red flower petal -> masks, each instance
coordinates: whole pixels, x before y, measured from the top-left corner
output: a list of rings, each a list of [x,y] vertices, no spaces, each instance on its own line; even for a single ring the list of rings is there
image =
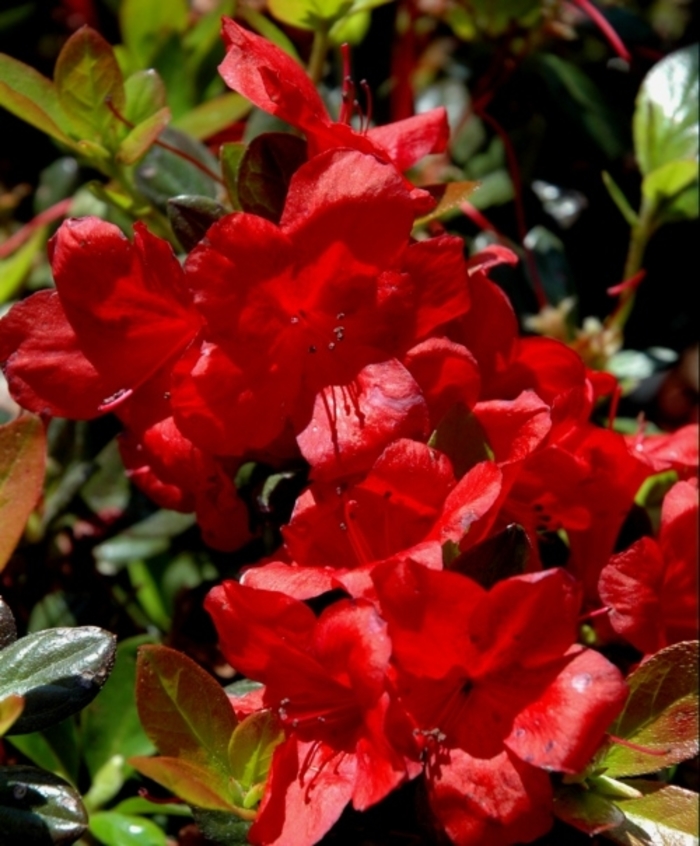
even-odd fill
[[[418,115],[368,130],[367,135],[368,139],[381,148],[392,161],[397,169],[403,172],[427,155],[444,151],[449,137],[449,128],[446,111],[443,106]]]

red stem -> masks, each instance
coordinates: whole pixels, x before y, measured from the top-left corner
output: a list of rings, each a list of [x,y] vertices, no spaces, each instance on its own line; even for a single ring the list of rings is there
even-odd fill
[[[581,9],[592,21],[598,28],[618,56],[626,62],[631,64],[631,55],[617,33],[599,9],[589,0],[573,0],[573,3]]]
[[[66,198],[53,205],[36,216],[6,240],[0,247],[0,259],[3,259],[10,255],[25,242],[26,242],[36,229],[46,224],[51,223],[58,219],[67,215],[73,198]]]

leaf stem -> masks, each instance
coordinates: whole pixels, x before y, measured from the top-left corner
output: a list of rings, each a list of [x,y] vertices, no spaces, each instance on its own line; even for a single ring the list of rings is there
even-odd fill
[[[326,22],[319,22],[319,28],[315,30],[311,53],[307,70],[308,74],[313,82],[318,85],[323,77],[324,67],[329,45],[328,28]]]

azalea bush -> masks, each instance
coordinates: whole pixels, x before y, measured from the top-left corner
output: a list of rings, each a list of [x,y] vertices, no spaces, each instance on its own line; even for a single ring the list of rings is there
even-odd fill
[[[312,845],[318,843],[545,844],[611,841],[624,845],[697,843],[698,435],[691,327],[682,300],[644,309],[655,260],[687,249],[698,212],[698,52],[682,7],[648,11],[590,4],[269,0],[268,4],[124,1],[108,4],[62,3],[64,32],[52,71],[41,72],[9,51],[0,55],[0,106],[52,140],[55,159],[40,170],[29,214],[21,184],[6,191],[0,257],[0,359],[7,387],[0,428],[0,612],[0,831],[4,843]],[[574,137],[564,173],[583,170],[590,192],[547,181],[548,120]],[[595,239],[577,270],[575,233],[587,217]],[[375,84],[353,72],[362,63],[385,74]],[[617,111],[595,77],[619,87]],[[0,26],[22,27],[21,5]]]

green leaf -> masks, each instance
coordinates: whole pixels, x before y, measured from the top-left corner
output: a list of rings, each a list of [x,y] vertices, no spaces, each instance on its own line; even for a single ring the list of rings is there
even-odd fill
[[[152,65],[154,57],[164,42],[174,33],[183,33],[187,27],[189,14],[189,6],[186,0],[170,0],[166,3],[161,0],[123,0],[119,9],[119,21],[125,44],[129,51],[144,68]]]
[[[35,259],[45,245],[48,231],[46,227],[40,227],[32,233],[31,237],[10,256],[5,259],[0,259],[0,305],[16,296],[33,267]]]
[[[167,212],[173,231],[184,249],[188,252],[203,238],[210,226],[218,220],[226,213],[226,209],[218,202],[207,197],[183,195],[169,199],[167,206]]]
[[[113,635],[97,627],[85,626],[80,628],[52,629],[28,635],[0,651],[0,699],[12,694],[24,695],[26,702],[24,712],[11,729],[12,735],[38,731],[60,721],[84,707],[95,697],[105,682],[114,663],[115,639]]]
[[[55,84],[27,65],[5,54],[0,54],[0,105],[20,118],[68,147],[75,146],[69,135],[70,125],[61,108]]]
[[[81,714],[81,731],[85,761],[92,778],[114,756],[146,755],[154,751],[154,747],[141,726],[135,700],[136,658],[138,648],[153,641],[153,637],[142,635],[122,641],[117,648],[114,668],[100,695]]]
[[[0,738],[5,734],[21,714],[24,706],[24,701],[23,697],[12,694],[0,700]]]
[[[142,757],[132,757],[128,761],[136,770],[172,792],[176,796],[194,807],[237,814],[247,819],[253,819],[254,813],[234,804],[227,798],[231,791],[225,776],[203,764],[196,764],[181,758],[161,756],[156,758]]]
[[[165,107],[130,130],[126,137],[121,141],[116,157],[118,161],[128,165],[134,164],[147,152],[170,121],[171,115],[169,108]]]
[[[624,815],[610,799],[577,785],[559,787],[555,795],[553,807],[553,812],[556,817],[579,830],[591,836],[620,826],[624,820]]]
[[[516,524],[511,524],[504,530],[469,549],[452,560],[445,568],[464,574],[488,589],[503,579],[523,573],[528,560],[532,553],[532,547],[526,532],[522,527]]]
[[[625,708],[610,729],[610,734],[633,743],[636,749],[612,742],[597,756],[596,766],[604,770],[604,774],[613,778],[650,773],[691,758],[698,753],[698,642],[681,642],[665,648],[640,665],[627,679],[630,692]]]
[[[451,460],[456,479],[460,478],[473,467],[482,461],[493,459],[493,455],[488,445],[484,431],[476,416],[459,402],[442,419],[428,442],[430,446],[446,454]]]
[[[175,129],[169,127],[162,131],[159,140],[182,152],[184,156],[158,146],[151,148],[136,169],[135,180],[137,187],[142,194],[155,205],[164,211],[168,200],[182,194],[207,196],[216,200],[219,188],[218,183],[213,177],[218,168],[218,163],[206,147],[194,139]]]
[[[664,199],[673,197],[681,192],[698,180],[698,161],[676,160],[667,163],[654,170],[645,177],[642,184],[642,190],[646,197],[656,203],[663,202]]]
[[[125,104],[124,116],[134,125],[140,124],[165,107],[167,102],[167,95],[164,83],[155,69],[136,71],[125,80],[124,85],[126,103]]]
[[[234,123],[244,118],[251,111],[252,103],[233,91],[219,96],[200,104],[183,114],[173,121],[173,126],[198,140],[206,139],[225,129]]]
[[[90,833],[106,846],[124,846],[128,844],[135,846],[166,846],[168,840],[164,831],[153,822],[143,817],[113,812],[100,812],[90,816],[89,827]]]
[[[221,169],[228,196],[232,206],[236,210],[242,210],[238,193],[238,176],[241,162],[248,146],[241,142],[230,142],[222,144],[219,152]]]
[[[294,27],[311,30],[317,28],[320,22],[333,22],[347,13],[353,5],[352,0],[268,0],[268,9],[273,16],[284,23]]]
[[[79,793],[62,779],[50,773],[28,766],[0,767],[0,830],[5,844],[27,844],[31,846],[66,846],[76,840],[85,832],[88,820]]]
[[[698,71],[698,45],[690,45],[667,56],[655,65],[646,76],[638,94],[633,122],[633,130],[636,156],[643,175],[647,176],[667,163],[682,160],[697,161],[699,144]]]
[[[5,738],[8,742],[30,760],[32,764],[54,773],[73,784],[77,781],[80,759],[75,719],[69,718],[57,724],[50,726],[42,732],[18,735]]]
[[[191,816],[191,812],[188,806],[182,803],[174,803],[152,802],[145,798],[140,796],[134,796],[123,800],[116,805],[112,810],[118,813],[130,815],[145,815],[143,814],[156,815]]]
[[[161,509],[140,522],[133,525],[119,534],[95,547],[94,552],[100,572],[107,574],[113,574],[131,561],[149,558],[169,549],[171,540],[195,524],[196,520],[194,515]]]
[[[15,620],[11,610],[0,596],[0,650],[14,643],[17,637],[17,632]]]
[[[208,673],[179,651],[154,645],[141,647],[138,652],[136,693],[138,711],[144,729],[161,754],[183,759],[193,764],[215,769],[222,773],[228,773],[228,745],[237,723],[230,701],[221,687]]]
[[[246,149],[238,170],[238,198],[244,210],[275,222],[279,221],[283,210],[289,184],[294,173],[306,159],[306,143],[301,139],[286,133],[265,133],[253,139]]]
[[[617,828],[606,832],[606,837],[623,846],[697,846],[699,822],[697,794],[679,787],[658,782],[639,780],[631,780],[628,784],[644,794],[641,798],[617,801],[618,808],[625,814],[625,821]]]
[[[195,24],[184,35],[184,45],[188,54],[188,64],[189,72],[194,76],[198,74],[202,65],[220,45],[221,39],[221,20],[222,16],[230,17],[234,15],[236,5],[235,0],[222,0],[218,4],[200,17]]]
[[[125,94],[122,74],[111,46],[95,31],[85,25],[72,35],[65,44],[57,60],[54,75],[60,103],[76,135],[82,139],[99,143],[110,150],[116,149],[119,135],[124,135],[124,128],[109,108],[108,102],[122,115],[125,107]]]
[[[26,523],[40,496],[44,480],[46,451],[44,427],[39,418],[28,414],[24,414],[18,418],[0,427],[0,571],[4,568],[23,533]]]
[[[261,788],[267,778],[274,750],[284,738],[279,722],[270,711],[259,711],[248,716],[237,726],[231,738],[228,751],[230,764],[230,771],[245,794],[256,790],[254,801],[249,804],[244,794],[244,807],[250,807],[259,801]]]
[[[75,156],[63,156],[53,161],[49,166],[42,170],[39,176],[39,184],[34,196],[34,213],[38,215],[60,201],[73,195],[79,187],[79,166]]]

